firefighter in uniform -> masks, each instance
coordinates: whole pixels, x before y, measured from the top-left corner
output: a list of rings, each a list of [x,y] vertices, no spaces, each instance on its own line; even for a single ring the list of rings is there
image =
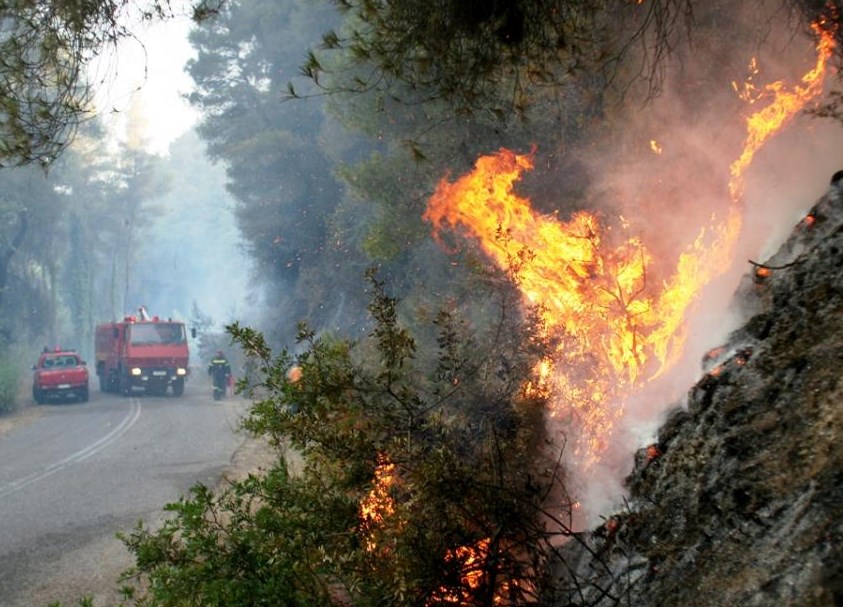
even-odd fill
[[[212,360],[208,368],[208,373],[212,380],[213,386],[214,398],[218,399],[225,396],[227,388],[231,375],[231,369],[229,363],[222,350],[218,350],[215,356]]]

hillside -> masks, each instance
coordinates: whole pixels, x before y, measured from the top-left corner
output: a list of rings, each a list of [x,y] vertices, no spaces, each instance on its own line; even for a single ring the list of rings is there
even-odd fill
[[[640,451],[627,484],[631,496],[626,509],[595,530],[577,536],[561,550],[557,605],[607,606],[611,605],[707,607],[762,606],[829,606],[843,603],[843,356],[843,172],[836,173],[828,194],[819,200],[778,252],[745,276],[734,301],[748,320],[723,346],[710,352],[703,362],[705,374],[691,389],[685,403],[677,404],[659,432],[658,443]]]

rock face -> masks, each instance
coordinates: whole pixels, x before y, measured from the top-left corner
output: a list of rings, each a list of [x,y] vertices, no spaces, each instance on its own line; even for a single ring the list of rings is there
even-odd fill
[[[677,406],[659,432],[658,443],[637,453],[634,472],[626,479],[630,495],[628,507],[597,529],[574,538],[560,552],[559,578],[552,583],[559,593],[548,603],[557,607],[627,605],[638,607],[843,606],[843,198],[837,188],[843,185],[838,173],[827,196],[823,196],[776,255],[745,277],[735,301],[749,317],[745,325],[703,360],[705,375],[689,392],[687,406]]]

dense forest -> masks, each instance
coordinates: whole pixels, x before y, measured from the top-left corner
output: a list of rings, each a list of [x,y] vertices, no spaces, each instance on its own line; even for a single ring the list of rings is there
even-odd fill
[[[801,212],[788,194],[822,183],[841,166],[841,2],[645,0],[383,1],[230,0],[193,6],[190,103],[200,112],[200,124],[161,156],[148,152],[138,137],[109,146],[81,70],[87,60],[132,31],[117,18],[123,3],[24,0],[0,5],[9,25],[0,31],[4,55],[0,88],[0,413],[24,406],[19,379],[41,345],[63,343],[89,353],[94,325],[145,305],[164,316],[182,317],[201,329],[202,352],[233,339],[243,368],[242,394],[254,400],[243,428],[279,448],[275,467],[216,494],[202,486],[168,508],[173,518],[161,529],[128,530],[123,539],[137,561],[125,601],[138,605],[551,605],[559,547],[622,500],[622,464],[662,419],[663,407],[693,380],[701,354],[730,329],[722,294],[733,291],[744,268],[731,266],[735,258],[761,256]],[[135,19],[168,19],[174,7],[163,1],[137,13]],[[304,468],[292,471],[285,448],[303,456]]]

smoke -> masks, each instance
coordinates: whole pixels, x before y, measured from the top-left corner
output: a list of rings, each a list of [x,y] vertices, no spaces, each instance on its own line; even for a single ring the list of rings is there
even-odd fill
[[[655,280],[673,273],[678,256],[688,248],[713,217],[724,218],[732,203],[729,192],[730,166],[739,156],[746,137],[745,116],[758,109],[737,96],[747,80],[757,88],[781,78],[795,84],[815,63],[814,42],[806,37],[778,35],[789,25],[775,21],[779,16],[772,14],[730,24],[733,32],[756,32],[763,23],[766,43],[759,44],[757,35],[734,36],[710,42],[710,54],[698,48],[677,54],[667,73],[662,94],[644,107],[630,107],[619,111],[610,137],[592,144],[588,163],[595,199],[610,201],[611,211],[625,216],[631,233],[639,235],[656,260],[651,271]],[[660,425],[672,407],[683,406],[686,392],[702,373],[702,354],[723,342],[745,319],[730,306],[741,278],[749,269],[748,259],[763,260],[773,254],[820,195],[826,192],[831,175],[843,167],[843,126],[836,122],[798,115],[757,152],[746,174],[740,204],[743,224],[731,261],[698,297],[685,320],[687,339],[681,361],[667,374],[619,402],[608,404],[621,414],[600,463],[590,467],[569,456],[570,489],[581,506],[577,514],[583,527],[591,527],[624,506],[624,478],[631,472],[634,451],[654,442]]]
[[[248,312],[253,309],[254,298],[258,296],[251,284],[251,262],[242,247],[233,211],[235,202],[226,192],[224,167],[210,164],[204,153],[204,147],[194,132],[189,132],[172,144],[169,160],[173,177],[171,190],[154,204],[155,217],[141,241],[130,304],[145,305],[152,315],[188,320],[194,304],[202,314],[212,319],[217,330],[236,319],[249,323]]]

